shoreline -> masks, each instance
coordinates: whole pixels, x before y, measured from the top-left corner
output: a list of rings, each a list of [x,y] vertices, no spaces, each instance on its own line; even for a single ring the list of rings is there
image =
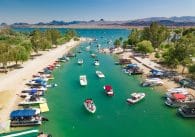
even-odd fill
[[[9,115],[12,110],[18,107],[17,103],[21,100],[16,94],[20,93],[25,87],[25,83],[32,78],[32,75],[36,73],[52,63],[75,47],[79,45],[83,42],[89,41],[89,39],[87,38],[81,38],[79,39],[81,40],[77,41],[72,40],[64,44],[60,45],[56,48],[49,51],[44,52],[42,55],[32,60],[28,60],[22,64],[23,68],[14,70],[0,77],[0,82],[1,80],[0,87],[0,122],[3,122],[8,120],[9,119]]]
[[[125,52],[119,55],[118,57],[121,58],[127,59],[131,59],[131,62],[137,64],[142,70],[143,68],[144,74],[142,76],[142,80],[146,79],[148,77],[146,77],[150,72],[151,68],[159,69],[159,67],[162,67],[160,65],[153,62],[149,59],[148,60],[152,62],[148,62],[145,60],[143,60],[147,58],[145,58],[141,59],[143,58],[138,59],[135,57],[133,57],[133,55],[132,51],[127,51],[129,52]],[[173,81],[167,78],[161,80],[165,83],[160,87],[158,86],[154,88],[161,89],[163,89],[164,93],[165,92],[169,91],[167,90],[173,88],[181,86],[177,83],[176,83]],[[194,92],[195,90],[188,88],[187,87],[188,92],[194,96],[195,96],[195,92]]]

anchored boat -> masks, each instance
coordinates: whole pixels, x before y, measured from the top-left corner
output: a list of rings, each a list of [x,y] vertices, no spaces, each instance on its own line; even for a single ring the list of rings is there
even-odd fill
[[[112,86],[108,85],[106,85],[103,87],[105,91],[108,96],[113,96],[114,94],[114,90],[113,92]]]
[[[29,109],[17,110],[11,112],[10,117],[11,122],[10,125],[11,127],[15,127],[30,126],[41,125],[42,123],[42,117],[40,115],[40,109],[34,108],[33,109]]]
[[[18,104],[22,106],[27,105],[35,105],[39,104],[46,103],[46,99],[41,97],[38,97],[34,95],[30,96],[28,96],[23,100],[25,101],[23,101]]]
[[[80,85],[82,86],[86,86],[87,84],[87,80],[86,75],[81,75],[80,78]]]
[[[151,86],[149,87],[154,86],[160,86],[164,84],[164,83],[161,79],[157,78],[153,78],[149,79],[146,79],[142,84],[142,86],[146,87],[147,86]]]
[[[183,117],[190,118],[194,118],[195,116],[195,104],[194,103],[192,104],[188,104],[190,105],[183,106],[178,109],[178,113],[180,113]]]
[[[86,49],[86,51],[89,51],[90,50],[90,46],[87,46]]]
[[[100,71],[96,71],[97,76],[100,78],[104,78],[106,76]]]
[[[96,56],[97,55],[93,53],[92,52],[91,57],[95,58]]]
[[[132,104],[136,103],[140,101],[145,97],[145,93],[132,93],[131,96],[131,98],[129,98],[128,97],[127,102]]]
[[[95,113],[96,109],[96,107],[93,100],[91,99],[87,99],[84,101],[84,105],[87,111],[91,113]]]
[[[78,59],[77,63],[80,65],[84,64],[83,63],[83,59]]]
[[[23,90],[22,93],[29,93],[33,91],[46,91],[48,89],[44,87],[39,87],[37,88],[28,88]]]
[[[99,66],[100,65],[99,60],[95,60],[94,63],[95,66]]]

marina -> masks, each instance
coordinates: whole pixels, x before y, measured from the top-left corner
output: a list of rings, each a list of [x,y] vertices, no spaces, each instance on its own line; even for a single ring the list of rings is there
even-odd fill
[[[102,64],[97,68],[93,67],[94,59],[90,57],[90,53],[85,48],[89,44],[86,42],[72,50],[73,54],[79,48],[85,47],[84,48],[81,53],[73,56],[67,62],[61,62],[60,66],[56,69],[52,69],[52,71],[47,70],[43,70],[42,73],[52,73],[53,77],[52,83],[56,83],[55,88],[48,88],[47,92],[44,97],[47,99],[48,109],[45,105],[41,107],[46,107],[44,111],[50,111],[40,114],[50,120],[39,126],[39,131],[52,134],[52,136],[67,136],[71,137],[88,136],[94,136],[97,128],[103,131],[95,134],[95,136],[106,137],[108,133],[112,137],[124,136],[128,135],[130,130],[132,137],[147,136],[159,136],[159,132],[162,137],[172,137],[172,130],[178,130],[178,132],[174,133],[177,137],[182,137],[187,134],[193,137],[193,130],[194,124],[193,120],[186,120],[176,115],[177,109],[170,110],[161,99],[164,94],[163,90],[157,88],[143,87],[140,85],[142,77],[139,75],[127,75],[121,71],[121,66],[115,64],[117,59],[113,56],[100,53],[95,53],[98,58],[98,60]],[[104,44],[104,39],[97,37],[107,33],[107,35],[103,37],[109,39],[114,39],[113,35],[113,31],[117,34],[116,36],[123,34],[124,38],[129,34],[129,30],[79,30],[82,35],[98,39],[97,42],[106,47],[108,45]],[[133,93],[136,91],[146,94],[145,99],[136,105],[127,105],[125,101],[129,96],[129,93]],[[93,115],[89,115],[89,113],[84,102],[87,99],[91,99],[92,97],[96,107],[92,111]],[[46,83],[35,80],[30,82],[31,86],[35,86],[33,89],[44,91],[43,87]],[[101,80],[97,80],[97,75],[93,74],[100,69],[107,76]],[[81,67],[77,64],[80,57],[85,61],[85,65]],[[96,51],[96,48],[92,42],[90,50]],[[113,129],[118,129],[109,132],[106,127],[113,127]],[[88,85],[84,88],[80,85]],[[138,132],[141,128],[144,132]],[[153,79],[153,81],[158,81],[158,79]],[[162,130],[167,132],[161,133]],[[80,83],[78,85],[78,77]],[[111,98],[106,96],[113,96]],[[111,67],[113,71],[110,71]],[[51,82],[47,84],[51,85]],[[47,102],[41,102],[41,104]],[[154,130],[156,132],[150,132]]]

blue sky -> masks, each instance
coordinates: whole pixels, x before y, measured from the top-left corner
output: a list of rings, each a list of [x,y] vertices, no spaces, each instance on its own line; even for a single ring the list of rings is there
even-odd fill
[[[29,23],[40,22],[47,22],[53,20],[61,20],[65,21],[78,20],[92,20],[90,19],[98,20],[102,18],[106,20],[129,20],[142,18],[149,17],[159,16],[163,17],[178,16],[195,16],[195,0],[0,0],[0,23],[3,22],[9,23],[18,22],[25,22]]]

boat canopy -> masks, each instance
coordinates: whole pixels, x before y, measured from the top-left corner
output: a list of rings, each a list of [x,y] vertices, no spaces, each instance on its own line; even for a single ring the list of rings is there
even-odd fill
[[[133,68],[137,67],[137,64],[129,64],[128,63],[127,68]]]
[[[173,94],[173,96],[176,100],[185,99],[187,97],[185,95],[181,94],[177,93],[179,94],[175,93],[177,94]]]
[[[11,112],[10,116],[11,118],[24,117],[30,117],[35,115],[36,114],[36,110],[30,109],[25,109],[23,110],[16,110]]]
[[[37,93],[38,90],[34,88],[30,91],[30,94],[34,94]]]
[[[105,88],[106,91],[108,91],[112,90],[112,86],[108,85],[106,85]]]
[[[165,73],[159,70],[153,69],[150,71],[152,74],[152,75],[157,76],[163,76],[164,74]]]
[[[40,78],[41,79],[36,79],[34,80],[36,84],[37,83],[42,83],[46,82],[46,81]]]

